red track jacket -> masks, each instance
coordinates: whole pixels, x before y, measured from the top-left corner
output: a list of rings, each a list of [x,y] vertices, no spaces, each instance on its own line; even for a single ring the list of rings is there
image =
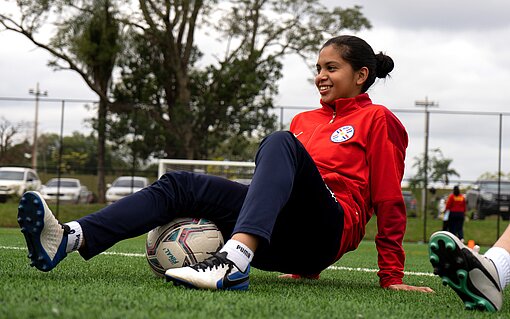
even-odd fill
[[[325,182],[335,195],[345,212],[343,233],[341,245],[337,258],[349,251],[356,249],[365,234],[365,227],[375,211],[377,218],[377,226],[378,230],[375,241],[378,252],[378,259],[380,283],[382,287],[402,283],[405,256],[402,243],[406,225],[406,212],[401,190],[401,182],[404,172],[405,151],[408,143],[406,130],[394,114],[382,105],[374,105],[367,94],[361,94],[353,98],[335,100],[334,105],[329,105],[321,101],[322,108],[297,114],[292,121],[290,131],[300,140],[314,160]]]
[[[450,212],[460,212],[465,213],[466,211],[466,202],[465,197],[461,194],[458,195],[460,196],[455,196],[452,192],[449,196],[446,203],[446,210],[450,210]]]

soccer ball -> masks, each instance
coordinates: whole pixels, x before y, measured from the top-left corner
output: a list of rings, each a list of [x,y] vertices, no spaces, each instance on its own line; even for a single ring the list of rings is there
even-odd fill
[[[166,270],[170,268],[176,268],[188,266],[204,260],[209,257],[220,248],[224,245],[224,241],[221,233],[215,224],[209,220],[197,218],[177,218],[167,224],[155,228],[148,233],[146,244],[146,257],[151,270],[158,276],[163,277]]]

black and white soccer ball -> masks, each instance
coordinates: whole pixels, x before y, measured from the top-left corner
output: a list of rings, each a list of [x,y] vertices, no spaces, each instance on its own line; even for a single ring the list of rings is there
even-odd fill
[[[184,267],[202,261],[209,257],[223,246],[224,241],[221,233],[215,224],[209,220],[197,218],[177,218],[171,222],[162,226],[157,227],[149,232],[147,236],[146,247],[146,257],[151,270],[158,276],[164,277],[166,269]]]

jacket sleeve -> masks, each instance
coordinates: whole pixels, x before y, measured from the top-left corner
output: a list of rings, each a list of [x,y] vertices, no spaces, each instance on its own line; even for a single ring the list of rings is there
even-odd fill
[[[445,210],[451,210],[451,208],[453,204],[453,194],[450,194],[447,199],[445,207]]]
[[[404,235],[406,227],[406,210],[401,190],[401,183],[404,172],[405,151],[408,143],[408,138],[405,129],[400,122],[389,110],[385,110],[383,115],[375,119],[373,123],[367,146],[367,158],[370,169],[370,185],[372,206],[377,217],[377,234],[375,240],[378,256],[379,275],[381,288],[394,284],[401,284],[404,273],[405,254],[402,245]]]

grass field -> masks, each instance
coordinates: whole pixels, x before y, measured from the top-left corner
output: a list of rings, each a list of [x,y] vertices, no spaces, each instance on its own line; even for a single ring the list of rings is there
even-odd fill
[[[464,227],[464,231],[466,239],[473,239],[476,243],[487,246],[491,245],[496,241],[497,235],[497,220],[495,216],[489,216],[486,220],[466,221]],[[82,204],[78,205],[70,204],[63,204],[59,206],[58,219],[64,222],[74,220],[103,208],[105,204]],[[0,205],[0,227],[7,227],[18,228],[17,219],[17,210],[18,204],[17,200],[12,200],[8,202]],[[407,230],[404,239],[405,242],[416,242],[423,241],[423,220],[420,218],[408,218],[407,225]],[[428,239],[433,232],[442,229],[442,220],[433,219],[430,215],[427,221],[426,238]],[[365,239],[373,239],[376,234],[376,219],[374,216],[367,226]],[[500,220],[500,235],[507,226],[509,222]],[[50,203],[49,206],[56,215],[56,205]]]
[[[324,271],[319,281],[296,281],[277,278],[278,274],[252,269],[250,290],[246,292],[200,291],[176,287],[154,276],[149,269],[143,255],[145,236],[121,242],[107,252],[86,262],[76,253],[69,256],[55,269],[48,273],[40,272],[29,266],[24,240],[17,228],[0,228],[0,318],[510,318],[510,290],[505,293],[506,301],[502,311],[496,314],[466,311],[459,299],[450,288],[442,286],[438,277],[432,276],[427,256],[427,245],[413,243],[405,244],[407,256],[405,281],[409,284],[429,286],[435,290],[434,294],[389,291],[379,288],[378,283],[375,245],[370,241],[363,242],[357,251],[348,254],[332,267]]]

